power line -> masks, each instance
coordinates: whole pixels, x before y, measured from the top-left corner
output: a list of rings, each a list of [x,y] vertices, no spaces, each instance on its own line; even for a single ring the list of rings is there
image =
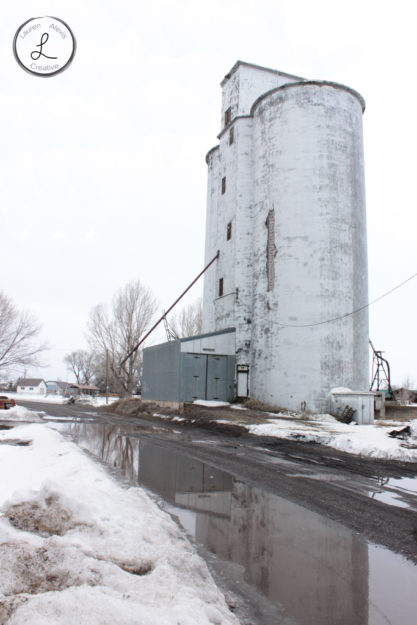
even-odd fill
[[[349,312],[337,317],[318,322],[305,324],[285,324],[278,321],[270,320],[271,323],[274,323],[282,327],[312,327],[322,325],[344,319],[348,317],[358,313],[368,308],[372,305],[381,300],[413,279],[417,276],[417,272],[402,282],[395,286],[385,293],[373,300],[355,310]]]

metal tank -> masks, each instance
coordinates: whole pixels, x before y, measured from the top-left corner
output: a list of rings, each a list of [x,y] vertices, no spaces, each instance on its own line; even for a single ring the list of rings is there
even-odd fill
[[[345,86],[328,82],[304,81],[278,87],[260,97],[252,106],[253,126],[253,176],[254,192],[253,233],[253,299],[250,395],[263,401],[289,408],[316,411],[327,410],[330,389],[342,386],[357,390],[368,390],[368,316],[367,253],[362,121],[364,102],[359,94]]]

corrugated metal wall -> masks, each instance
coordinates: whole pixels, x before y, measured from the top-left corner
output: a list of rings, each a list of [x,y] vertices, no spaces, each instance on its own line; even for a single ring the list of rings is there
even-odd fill
[[[180,396],[180,341],[173,341],[144,349],[143,354],[142,395],[142,399],[149,400],[172,401],[181,401]]]
[[[165,401],[179,401],[192,402],[197,399],[225,401],[233,401],[235,394],[235,356],[225,355],[189,353],[180,352],[180,341],[173,341],[145,349],[143,355],[142,398],[146,400]]]

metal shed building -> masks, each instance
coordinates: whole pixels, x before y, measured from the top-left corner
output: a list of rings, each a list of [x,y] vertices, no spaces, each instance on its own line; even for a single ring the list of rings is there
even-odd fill
[[[144,349],[143,356],[142,399],[175,402],[192,402],[198,399],[205,400],[232,401],[235,396],[235,331],[232,327],[224,330],[171,341]]]

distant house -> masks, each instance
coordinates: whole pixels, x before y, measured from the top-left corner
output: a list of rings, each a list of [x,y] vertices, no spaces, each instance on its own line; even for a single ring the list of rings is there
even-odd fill
[[[85,385],[73,383],[69,383],[67,388],[66,395],[90,395],[94,396],[99,394],[100,390],[99,388],[93,385]]]
[[[20,378],[17,383],[17,392],[20,393],[35,394],[39,394],[46,395],[47,391],[47,386],[46,382],[42,379],[36,378]]]
[[[50,395],[63,395],[63,396],[67,395],[67,390],[71,383],[65,381],[57,380],[52,380],[50,381],[46,381],[47,389],[47,394]]]

